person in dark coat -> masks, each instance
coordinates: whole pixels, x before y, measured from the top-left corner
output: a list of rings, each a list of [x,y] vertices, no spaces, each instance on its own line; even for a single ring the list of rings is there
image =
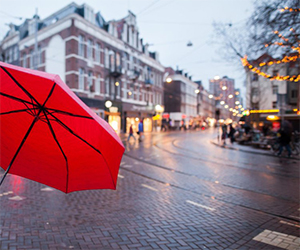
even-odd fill
[[[234,135],[236,131],[235,128],[234,129],[231,123],[229,126],[229,134],[228,135],[230,139],[231,143],[233,143],[235,139],[234,140]]]
[[[288,152],[288,155],[290,158],[291,154],[291,149],[290,145],[292,132],[290,127],[289,124],[285,123],[278,131],[279,135],[280,133],[279,141],[280,145],[278,154],[276,155],[280,156],[282,152],[284,147],[285,147]]]
[[[223,145],[226,145],[227,129],[227,127],[225,123],[222,125],[222,134],[221,138],[223,141]]]

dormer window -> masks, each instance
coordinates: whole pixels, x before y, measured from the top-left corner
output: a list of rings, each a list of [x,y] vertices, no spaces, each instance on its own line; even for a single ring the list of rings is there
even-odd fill
[[[29,21],[28,28],[29,36],[34,34],[36,30],[36,19],[33,19]]]

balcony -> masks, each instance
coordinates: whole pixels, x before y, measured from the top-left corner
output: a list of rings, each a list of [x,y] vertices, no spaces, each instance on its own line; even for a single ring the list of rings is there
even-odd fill
[[[133,80],[137,80],[140,75],[140,72],[135,70],[128,70],[128,75],[129,79]]]
[[[121,76],[122,74],[122,67],[120,66],[115,66],[114,69],[110,69],[110,75],[115,78],[117,78]]]
[[[153,85],[154,83],[152,79],[145,79],[145,84],[149,85]]]

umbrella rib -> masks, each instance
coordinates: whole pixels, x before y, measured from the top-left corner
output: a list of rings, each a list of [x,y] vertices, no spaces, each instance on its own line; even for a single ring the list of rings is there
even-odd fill
[[[106,161],[104,156],[103,155],[100,151],[90,144],[85,140],[79,136],[74,132],[66,125],[59,119],[54,115],[53,114],[48,112],[48,111],[47,109],[48,114],[54,118],[56,122],[58,122],[61,126],[67,130],[76,137],[81,140],[97,152],[103,156],[104,161],[105,161],[111,177],[111,179],[113,183],[114,187],[116,187],[116,185],[113,179],[112,173],[111,172]]]
[[[70,128],[66,125],[59,119],[54,115],[53,114],[48,112],[48,114],[54,118],[56,122],[57,122],[63,127],[76,137],[85,143],[92,148],[97,152],[102,155],[102,153],[92,145],[78,135]]]
[[[18,154],[26,140],[30,133],[32,129],[35,124],[39,119],[39,115],[44,109],[45,111],[44,106],[52,94],[56,83],[54,83],[50,92],[48,95],[48,96],[43,105],[39,107],[39,110],[29,128],[26,133],[17,150],[12,159],[3,176],[0,182],[0,187],[3,182],[10,169]],[[0,66],[2,69],[3,67]]]
[[[18,85],[29,98],[33,100],[39,105],[41,104],[26,90],[13,76],[7,71],[7,69],[2,66],[0,66],[13,81]]]
[[[53,137],[65,159],[66,163],[67,176],[66,183],[66,194],[68,191],[69,174],[69,172],[68,161],[66,156],[59,142],[58,141],[58,140],[48,117],[45,111],[43,111],[44,114],[47,121],[46,123],[47,123]]]
[[[34,106],[39,106],[37,104],[33,104],[32,102],[27,101],[20,98],[15,97],[4,93],[2,92],[0,92],[0,95],[2,95],[8,98],[21,102],[25,104],[25,103],[30,104]]]
[[[53,113],[61,113],[63,114],[72,116],[82,118],[93,119],[92,117],[80,115],[75,114],[65,111],[55,109],[49,108],[47,108],[47,110],[54,111]]]
[[[28,107],[28,109],[24,109],[11,111],[5,112],[0,113],[0,115],[12,114],[13,113],[26,112],[30,110]]]

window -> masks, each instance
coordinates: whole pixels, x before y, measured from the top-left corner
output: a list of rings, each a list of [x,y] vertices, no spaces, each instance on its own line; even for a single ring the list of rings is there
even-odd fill
[[[93,58],[93,42],[90,38],[88,41],[87,51],[87,55],[88,59],[92,60]]]
[[[89,71],[88,76],[88,87],[91,92],[94,92],[93,85],[93,72],[91,71]]]
[[[37,63],[39,66],[42,62],[42,53],[40,45],[38,48],[38,52],[37,61],[38,59]]]
[[[118,53],[116,53],[116,67],[119,72],[121,69],[121,61],[120,54]]]
[[[27,65],[27,57],[26,53],[23,53],[23,67],[25,67],[26,69]]]
[[[272,108],[277,108],[277,102],[272,102]]]
[[[133,60],[133,56],[131,55],[129,55],[130,63],[130,69],[132,70],[134,67]]]
[[[252,81],[258,81],[258,74],[256,73],[254,73],[252,79]]]
[[[273,94],[277,94],[278,92],[278,86],[276,85],[274,85],[272,86]]]
[[[29,66],[30,68],[34,68],[34,51],[32,50],[30,50],[30,61]]]
[[[78,55],[84,57],[84,38],[81,34],[79,37],[78,50]]]
[[[11,62],[13,61],[13,48],[10,48],[9,51],[8,61]]]
[[[109,78],[106,78],[105,83],[105,95],[108,96],[109,94]]]
[[[127,84],[125,81],[123,84],[123,97],[127,99]]]
[[[84,70],[85,69],[81,68],[79,70],[79,90],[84,90]]]
[[[111,91],[110,95],[111,93],[111,98],[114,99],[115,91],[115,81],[114,83],[113,79],[111,79],[111,84],[110,82],[111,87],[110,91]]]
[[[297,90],[291,90],[291,98],[297,98],[298,92]]]
[[[95,92],[99,94],[100,92],[101,80],[101,76],[102,75],[98,74],[95,85]]]
[[[107,48],[105,48],[105,68],[109,68],[109,52]]]
[[[119,84],[120,85],[116,86],[117,93],[116,91],[117,97],[120,97],[121,93],[121,85],[122,85],[120,81],[119,80]]]
[[[116,70],[115,69],[115,52],[111,50],[110,52],[109,50],[109,60],[111,72],[112,71]]]
[[[100,58],[100,52],[101,48],[99,43],[97,43],[96,46],[95,56],[95,60],[97,63],[101,63]]]

